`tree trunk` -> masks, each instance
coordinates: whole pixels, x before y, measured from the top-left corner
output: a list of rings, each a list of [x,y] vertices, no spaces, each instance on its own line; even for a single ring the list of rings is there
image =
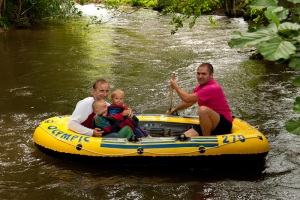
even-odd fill
[[[237,10],[236,3],[238,1],[234,0],[226,0],[224,1],[225,5],[225,12],[226,16],[231,17],[237,17],[237,12],[236,8]]]
[[[235,4],[236,6],[236,1],[234,0],[232,0],[232,8],[231,6],[232,10],[232,13],[233,17],[236,17],[236,8]]]
[[[225,0],[225,14],[229,16],[230,14],[228,2],[228,0]]]
[[[0,0],[0,17],[4,15],[3,9],[4,11],[3,4],[4,4],[3,0]]]
[[[19,21],[21,16],[22,8],[22,0],[19,0],[18,10],[17,17],[18,22]]]

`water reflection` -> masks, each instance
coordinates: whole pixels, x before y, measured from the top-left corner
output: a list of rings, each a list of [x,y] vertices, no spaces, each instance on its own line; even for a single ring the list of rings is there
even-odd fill
[[[227,44],[233,30],[245,30],[248,26],[240,19],[230,19],[212,16],[218,22],[218,27],[211,27],[205,17],[201,18],[194,29],[182,29],[174,36],[170,35],[169,17],[161,16],[156,12],[149,10],[141,10],[130,15],[123,15],[110,21],[102,26],[94,26],[86,33],[82,28],[86,23],[85,19],[73,22],[65,26],[60,24],[50,25],[38,30],[14,30],[0,35],[0,70],[0,111],[0,145],[0,164],[2,171],[0,178],[0,194],[3,199],[47,199],[51,197],[58,199],[134,199],[172,199],[176,198],[187,199],[246,199],[297,199],[300,185],[299,176],[299,138],[286,132],[283,125],[286,120],[295,115],[292,111],[292,104],[299,91],[291,85],[291,80],[298,74],[282,65],[273,65],[269,63],[249,60],[247,53],[240,53],[235,49],[230,49]],[[169,106],[169,81],[171,72],[175,72],[180,85],[185,90],[190,92],[197,83],[195,76],[195,68],[199,62],[211,62],[216,68],[215,77],[224,88],[234,115],[260,127],[261,131],[267,135],[271,145],[271,151],[267,157],[266,168],[253,174],[251,170],[221,170],[185,168],[181,169],[146,167],[139,169],[127,167],[107,167],[67,162],[48,157],[37,150],[32,141],[32,135],[35,128],[42,120],[57,115],[70,114],[78,100],[90,95],[90,87],[95,78],[106,77],[113,88],[123,88],[126,93],[126,103],[141,113],[164,113]],[[196,106],[183,112],[185,114],[195,114]],[[180,102],[178,96],[174,94],[174,105]]]

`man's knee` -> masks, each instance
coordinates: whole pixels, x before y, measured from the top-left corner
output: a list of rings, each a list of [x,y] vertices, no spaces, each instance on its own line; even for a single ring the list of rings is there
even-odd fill
[[[208,115],[210,109],[208,107],[204,106],[200,106],[199,108],[198,106],[198,115],[200,116],[204,116]]]

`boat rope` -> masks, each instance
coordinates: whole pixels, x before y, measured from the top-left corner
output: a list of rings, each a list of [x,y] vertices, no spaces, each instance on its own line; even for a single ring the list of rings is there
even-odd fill
[[[95,154],[103,156],[110,157],[126,156],[139,154],[139,150],[142,150],[144,155],[144,153],[146,153],[154,155],[169,155],[167,156],[182,155],[190,154],[192,153],[199,152],[199,149],[196,150],[184,152],[180,152],[180,154],[175,152],[173,153],[167,152],[169,153],[161,153],[150,151],[152,150],[145,149],[141,146],[131,152],[120,154],[111,154],[103,153],[95,151],[82,147],[81,150],[82,150]],[[209,147],[205,148],[205,151],[211,150],[217,148],[228,145],[233,143],[240,142],[243,140],[250,139],[256,139],[259,137],[255,136],[248,137],[250,136],[243,138],[238,138],[234,141],[228,142],[229,143],[217,144],[219,145],[213,147]],[[47,130],[40,125],[39,125],[42,129],[54,138],[60,141],[76,148],[77,148],[78,145],[74,144],[60,138],[56,137]],[[251,126],[247,129],[241,134],[244,134],[250,130],[255,129],[257,129],[255,127]],[[124,139],[124,142],[128,141],[125,137]],[[147,140],[151,141],[151,138],[147,138]],[[176,140],[176,138],[174,138],[174,143]],[[202,146],[200,144],[199,148]],[[185,141],[181,142],[184,143],[184,142]]]
[[[137,152],[135,151],[127,153],[121,154],[106,154],[91,150],[83,147],[81,150],[82,150],[92,153],[104,156],[124,156],[132,154],[136,154]],[[74,147],[77,148],[78,145],[73,144],[67,141],[60,138],[55,137],[53,134],[49,133],[49,131],[45,129],[40,125],[39,125],[43,130],[54,138],[64,143]],[[124,137],[124,141],[126,140]]]
[[[233,141],[228,143],[224,143],[220,145],[213,147],[209,147],[205,148],[205,151],[212,150],[216,148],[220,148],[220,147],[228,145],[234,143],[239,142],[243,139],[238,139],[240,140],[237,140],[233,142]],[[157,155],[178,155],[178,153],[159,153],[155,152],[147,151],[147,153]],[[184,152],[179,153],[181,154],[189,154],[197,152],[199,152],[199,150],[192,150],[194,151]],[[251,137],[244,138],[247,139],[257,139],[257,137],[255,136]],[[201,147],[201,146],[202,145],[198,146]]]

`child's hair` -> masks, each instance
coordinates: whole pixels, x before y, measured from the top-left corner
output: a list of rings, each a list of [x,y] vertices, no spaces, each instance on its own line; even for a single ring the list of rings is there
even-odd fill
[[[120,89],[114,89],[116,90],[112,91],[111,95],[111,99],[112,99],[118,94],[122,94],[124,97],[124,92]]]
[[[93,110],[95,110],[97,106],[102,104],[103,103],[107,104],[106,103],[105,100],[95,100],[92,105]]]

